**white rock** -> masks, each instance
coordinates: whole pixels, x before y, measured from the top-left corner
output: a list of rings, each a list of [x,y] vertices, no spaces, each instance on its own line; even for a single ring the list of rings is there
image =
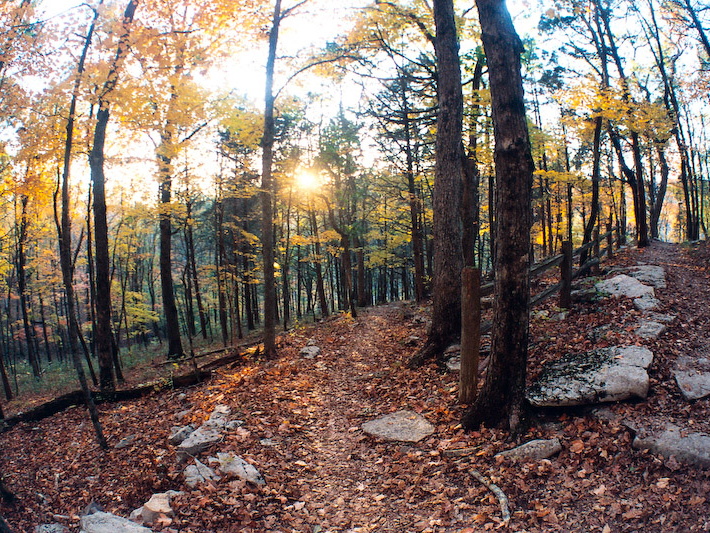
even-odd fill
[[[653,297],[655,294],[653,287],[645,285],[633,277],[622,274],[609,279],[601,281],[595,284],[595,287],[598,291],[606,293],[614,297],[618,297],[639,298],[648,295]]]
[[[98,512],[81,517],[81,533],[151,533],[150,529],[139,525],[127,519],[105,512]]]
[[[168,440],[171,444],[175,445],[179,445],[186,439],[195,431],[194,427],[190,425],[184,426],[174,426],[171,431],[171,434]]]
[[[644,436],[637,436],[632,444],[635,449],[646,449],[667,457],[673,456],[679,461],[704,468],[710,468],[710,435],[702,433],[690,433],[670,424],[661,433]]]
[[[210,481],[219,481],[221,478],[210,468],[200,461],[196,459],[194,465],[187,466],[184,472],[185,480],[186,484],[191,488],[193,488],[200,484]]]
[[[214,409],[209,418],[203,425],[202,427],[212,428],[217,429],[224,429],[229,422],[229,415],[231,414],[231,410],[228,406],[222,405],[217,405]]]
[[[193,456],[209,448],[216,443],[220,442],[222,438],[221,432],[215,428],[202,426],[195,431],[177,447],[177,453],[182,460],[188,456]]]
[[[263,477],[257,469],[252,465],[239,456],[231,453],[223,453],[219,452],[216,458],[210,458],[210,460],[219,463],[219,471],[226,476],[235,476],[257,485],[263,485],[266,483]]]
[[[173,496],[180,494],[179,492],[173,491],[155,494],[143,505],[141,514],[144,523],[152,526],[161,515],[172,517],[174,514],[171,505],[171,500]]]
[[[660,307],[660,301],[653,296],[649,295],[644,295],[643,297],[633,299],[634,307],[638,310],[644,312],[654,311]]]
[[[630,276],[647,285],[650,285],[655,288],[666,288],[665,270],[662,267],[653,265],[639,265],[628,268],[628,273]]]
[[[645,339],[654,340],[658,339],[666,330],[667,326],[659,322],[651,321],[647,321],[640,323],[635,332],[635,334]]]
[[[312,359],[320,355],[321,349],[317,346],[309,345],[302,348],[299,353],[303,357],[307,359]]]
[[[366,433],[379,438],[394,441],[417,442],[434,433],[434,426],[428,422],[425,418],[415,412],[402,410],[371,421],[362,425],[362,429]]]
[[[681,393],[686,400],[691,401],[710,396],[710,372],[702,372],[690,370],[675,370],[673,374]]]
[[[649,379],[646,369],[653,361],[653,354],[648,348],[637,346],[629,347],[614,347],[597,350],[581,354],[568,354],[558,361],[545,365],[539,377],[528,390],[526,396],[532,405],[539,407],[573,406],[618,401],[634,398],[646,398],[649,386]]]

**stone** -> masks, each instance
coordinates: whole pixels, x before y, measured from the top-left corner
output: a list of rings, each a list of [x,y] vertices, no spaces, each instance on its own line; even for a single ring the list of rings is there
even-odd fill
[[[640,323],[635,332],[637,336],[649,340],[656,340],[666,331],[667,327],[666,325],[659,322],[651,321],[645,321]]]
[[[216,458],[210,458],[210,461],[219,463],[218,469],[220,473],[226,476],[234,476],[257,485],[262,485],[266,484],[265,480],[258,470],[252,465],[240,457],[232,453],[223,453],[219,452]]]
[[[537,461],[548,458],[558,453],[563,449],[558,438],[552,439],[539,439],[533,440],[515,448],[498,453],[496,457],[503,457],[517,461]]]
[[[669,324],[676,320],[677,316],[676,315],[659,313],[655,312],[649,312],[646,316],[651,320],[657,322],[663,323],[665,324]]]
[[[423,416],[411,411],[402,410],[362,424],[362,428],[364,432],[372,436],[392,441],[417,442],[434,433],[434,426],[427,421]]]
[[[217,405],[214,409],[209,418],[203,425],[202,427],[212,428],[219,429],[224,429],[229,422],[229,415],[231,414],[231,410],[228,406],[222,405]]]
[[[187,466],[184,471],[185,481],[190,488],[195,488],[197,485],[205,483],[209,481],[219,481],[221,478],[214,471],[199,460],[195,459],[195,464]]]
[[[649,295],[654,298],[655,294],[653,287],[644,284],[632,277],[624,274],[621,274],[605,280],[603,280],[595,284],[596,290],[607,294],[613,297],[625,297],[634,299]]]
[[[216,428],[203,425],[192,433],[184,441],[180,443],[177,449],[177,455],[182,461],[189,456],[193,456],[209,448],[222,440],[222,433]]]
[[[633,441],[632,446],[636,449],[647,449],[654,453],[660,454],[667,458],[674,457],[677,461],[704,468],[710,468],[710,436],[704,433],[690,432],[682,430],[676,426],[669,425],[660,433],[638,436]]]
[[[40,525],[35,527],[34,533],[70,533],[70,531],[65,525],[54,523],[56,524],[46,524]]]
[[[155,494],[140,508],[131,514],[131,521],[140,518],[141,523],[151,526],[157,523],[162,517],[173,517],[174,513],[171,504],[171,499],[175,496],[181,494],[181,492],[175,491],[167,491],[169,492]],[[134,513],[137,515],[134,517]]]
[[[299,353],[303,358],[308,359],[312,359],[320,355],[321,350],[318,346],[310,345],[302,347]]]
[[[674,377],[684,398],[689,401],[693,401],[699,399],[710,396],[710,361],[706,358],[693,358],[685,356],[679,358],[676,362],[676,366],[673,372]]]
[[[81,533],[151,533],[151,530],[122,517],[117,516],[110,513],[102,512],[97,512],[92,514],[86,515],[81,518]]]
[[[589,288],[574,290],[571,293],[571,298],[573,302],[582,303],[591,303],[596,301],[600,298],[600,294],[594,287]]]
[[[653,360],[653,354],[648,348],[640,346],[621,347],[617,346],[595,350],[579,354],[567,354],[557,361],[546,364],[538,378],[526,392],[527,400],[536,407],[551,407],[574,406],[619,401],[635,398],[645,399],[648,393],[649,377],[646,370]]]
[[[628,268],[628,275],[636,279],[642,283],[657,288],[666,288],[665,270],[662,267],[653,265],[639,265]]]
[[[633,299],[634,307],[638,310],[644,312],[654,311],[660,307],[660,301],[653,296],[649,295],[644,295],[643,297]]]
[[[185,426],[176,426],[172,427],[171,433],[169,438],[169,442],[174,445],[179,445],[193,433],[196,429],[191,425],[187,425]]]
[[[455,371],[460,371],[461,367],[461,361],[460,354],[458,355],[453,357],[446,362],[446,365],[449,370],[450,371],[454,372]]]

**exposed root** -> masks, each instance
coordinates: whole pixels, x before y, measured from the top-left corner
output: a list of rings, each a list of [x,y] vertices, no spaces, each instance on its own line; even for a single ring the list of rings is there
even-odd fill
[[[508,499],[504,492],[496,485],[490,482],[476,469],[471,469],[472,476],[494,494],[498,500],[501,508],[503,522],[506,526],[511,518]]]

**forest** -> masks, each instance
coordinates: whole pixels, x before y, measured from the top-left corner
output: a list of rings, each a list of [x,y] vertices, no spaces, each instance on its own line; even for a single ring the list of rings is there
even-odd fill
[[[331,3],[309,0],[281,5],[281,1],[93,0],[89,2],[10,0],[0,5],[0,214],[0,370],[5,400],[50,385],[57,373],[70,368],[83,381],[108,392],[121,382],[124,366],[138,357],[178,359],[200,348],[232,345],[250,332],[263,330],[266,356],[277,355],[272,333],[340,313],[356,317],[360,308],[400,300],[427,301],[459,287],[437,273],[437,247],[453,241],[461,264],[479,267],[488,278],[495,276],[496,250],[511,246],[500,209],[500,168],[494,132],[495,69],[475,5],[456,1],[452,7],[456,58],[446,61],[437,39],[445,35],[430,1],[418,0]],[[511,7],[520,38],[499,46],[518,53],[533,171],[529,189],[530,231],[524,246],[534,261],[559,253],[565,240],[578,246],[611,229],[642,248],[652,239],[695,242],[708,234],[710,8],[693,0],[541,0]],[[458,174],[447,202],[437,207],[435,190],[444,191],[441,160],[444,132],[458,159]],[[442,114],[454,93],[460,93],[460,120],[442,128]],[[435,228],[446,217],[451,228]]]

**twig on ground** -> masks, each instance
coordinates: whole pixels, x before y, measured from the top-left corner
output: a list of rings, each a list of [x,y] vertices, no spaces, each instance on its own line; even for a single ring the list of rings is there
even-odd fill
[[[511,515],[509,510],[508,499],[504,492],[496,485],[490,482],[476,469],[471,469],[472,476],[494,494],[498,500],[500,505],[504,524],[508,524],[511,518]]]

